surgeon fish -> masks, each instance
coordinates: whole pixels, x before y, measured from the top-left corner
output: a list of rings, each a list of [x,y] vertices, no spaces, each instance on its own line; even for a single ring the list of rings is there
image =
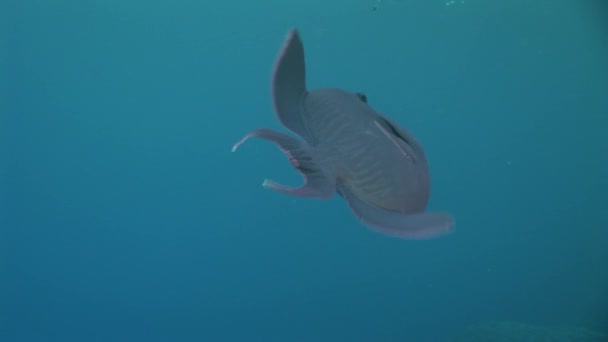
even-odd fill
[[[390,119],[382,115],[367,103],[367,97],[361,93],[353,93],[337,88],[307,89],[304,48],[298,29],[291,29],[274,65],[271,90],[274,110],[281,124],[299,136],[302,140],[271,129],[257,129],[248,133],[232,147],[233,152],[247,140],[253,137],[264,139],[277,145],[303,177],[305,184],[296,188],[283,185],[270,180],[263,181],[263,187],[294,196],[322,199],[329,199],[336,193],[343,197],[356,217],[368,228],[387,235],[407,239],[431,238],[450,232],[454,222],[450,214],[439,212],[425,212],[430,193],[430,181],[429,168],[422,146],[409,132]]]

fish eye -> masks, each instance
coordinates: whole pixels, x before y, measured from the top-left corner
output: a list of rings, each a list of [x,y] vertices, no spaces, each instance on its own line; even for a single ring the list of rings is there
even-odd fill
[[[362,102],[367,103],[367,96],[364,94],[360,92],[358,92],[354,94],[362,101]]]

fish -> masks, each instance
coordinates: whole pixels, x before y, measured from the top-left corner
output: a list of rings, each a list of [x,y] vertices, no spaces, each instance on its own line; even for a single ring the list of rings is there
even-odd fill
[[[336,88],[307,89],[304,46],[298,28],[292,28],[288,33],[274,65],[271,85],[272,105],[278,121],[291,132],[299,137],[266,128],[252,130],[232,146],[233,153],[250,138],[257,138],[274,143],[287,157],[295,169],[302,175],[303,183],[300,187],[290,187],[268,179],[264,180],[263,187],[293,196],[326,200],[337,194],[344,199],[357,219],[369,229],[388,236],[405,239],[427,239],[444,235],[452,231],[454,221],[450,213],[426,211],[430,195],[430,176],[428,163],[422,146],[412,134],[392,120],[371,107],[365,94]]]

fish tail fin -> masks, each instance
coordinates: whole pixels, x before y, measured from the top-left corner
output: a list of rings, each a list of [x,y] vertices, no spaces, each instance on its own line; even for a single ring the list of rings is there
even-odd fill
[[[264,180],[263,186],[286,194],[303,197],[310,197],[322,199],[327,199],[333,196],[336,191],[336,186],[335,177],[331,177],[329,172],[318,161],[312,148],[307,144],[288,135],[269,129],[259,129],[250,132],[234,145],[232,149],[233,153],[241,145],[250,138],[255,137],[260,138],[275,143],[289,159],[293,166],[300,172],[304,179],[304,184],[298,188],[293,188],[285,186],[268,179]]]

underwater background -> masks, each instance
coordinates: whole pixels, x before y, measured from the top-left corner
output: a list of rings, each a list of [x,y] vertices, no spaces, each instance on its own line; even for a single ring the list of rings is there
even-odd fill
[[[568,334],[590,338],[558,340],[605,341],[608,323],[608,12],[604,1],[531,0],[305,0],[280,1],[4,0],[0,6],[0,341],[494,341],[495,334],[514,334],[506,340],[523,340],[526,328]],[[267,127],[286,131],[277,121],[270,103],[270,70],[290,28],[298,27],[305,45],[309,88],[336,87],[366,93],[369,103],[411,131],[423,143],[432,171],[431,209],[451,212],[456,222],[454,233],[432,240],[400,240],[377,234],[360,224],[340,197],[327,201],[294,198],[261,188],[265,177],[292,185],[300,184],[301,178],[276,146],[256,139],[232,154],[231,145],[252,128]],[[466,333],[486,323],[480,333]]]

